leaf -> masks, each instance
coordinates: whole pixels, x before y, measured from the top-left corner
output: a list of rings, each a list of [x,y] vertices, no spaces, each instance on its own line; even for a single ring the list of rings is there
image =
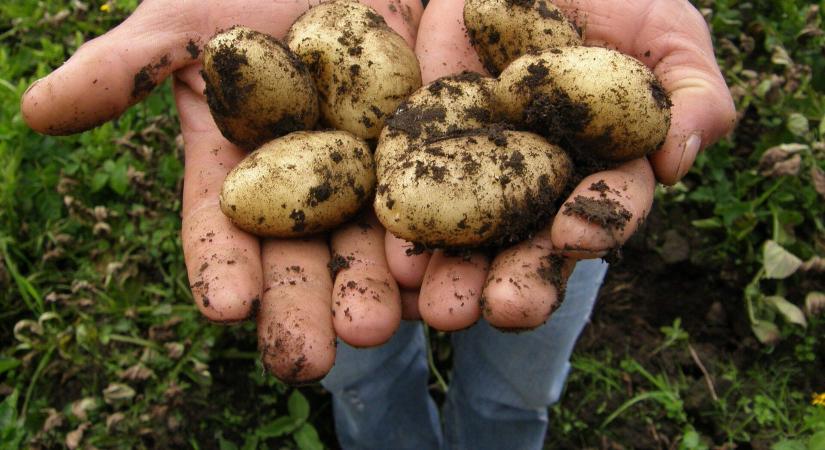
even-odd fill
[[[807,449],[810,450],[825,450],[825,431],[820,431],[816,433],[809,439]]]
[[[126,384],[118,383],[110,383],[103,391],[104,400],[108,404],[112,404],[129,401],[136,395],[135,390]]]
[[[815,316],[825,312],[825,293],[816,291],[807,293],[805,301],[805,311],[809,317]]]
[[[806,446],[802,442],[798,440],[783,439],[771,446],[771,450],[806,450]]]
[[[763,300],[770,305],[780,313],[786,321],[805,327],[807,327],[807,322],[804,314],[801,309],[781,296],[769,296]]]
[[[797,136],[803,136],[808,133],[809,129],[809,123],[807,118],[803,115],[799,113],[793,113],[788,116],[787,126],[788,130],[793,134]]]
[[[125,194],[129,186],[128,172],[128,168],[123,161],[118,161],[118,163],[113,166],[109,176],[109,185],[113,191],[120,195]]]
[[[268,424],[264,425],[257,429],[255,434],[262,439],[267,439],[279,437],[294,432],[304,421],[297,421],[293,418],[289,416],[281,416]]]
[[[761,320],[755,320],[751,325],[752,330],[761,343],[767,345],[774,345],[779,341],[781,336],[778,328],[774,323]]]
[[[309,417],[310,407],[308,402],[298,389],[293,391],[288,400],[288,410],[291,417],[297,421],[304,421]]]
[[[722,221],[718,218],[714,217],[712,218],[693,220],[691,223],[695,228],[700,229],[718,229],[723,227]]]
[[[323,450],[324,447],[314,426],[309,423],[305,423],[292,435],[300,450]]]
[[[0,357],[0,374],[2,374],[17,367],[21,364],[20,361],[15,358],[7,357]]]
[[[90,184],[90,189],[92,193],[97,192],[101,190],[107,183],[109,179],[109,175],[103,171],[99,171],[94,174]]]
[[[92,425],[88,422],[84,422],[75,429],[67,434],[65,440],[65,445],[69,450],[73,450],[79,447],[80,443],[82,440],[86,429]]]
[[[773,279],[784,279],[795,273],[802,263],[800,259],[772,240],[765,241],[763,249],[763,262],[766,278]]]
[[[0,432],[3,432],[7,429],[16,426],[17,414],[16,407],[18,400],[18,391],[14,390],[11,395],[7,396],[5,400],[0,405]]]
[[[825,171],[815,166],[811,168],[811,176],[813,185],[815,190],[821,197],[825,199]]]
[[[780,45],[776,45],[773,49],[771,60],[776,65],[788,66],[792,64],[792,61],[787,51]]]

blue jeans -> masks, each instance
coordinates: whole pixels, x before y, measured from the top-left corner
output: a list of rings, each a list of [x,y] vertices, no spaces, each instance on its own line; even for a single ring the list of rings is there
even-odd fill
[[[443,410],[443,429],[436,404],[428,394],[428,368],[423,330],[419,322],[404,322],[388,344],[372,349],[356,349],[340,342],[335,366],[321,383],[332,393],[336,432],[343,449],[413,449],[417,450],[436,449],[541,449],[544,441],[548,422],[547,408],[560,398],[570,367],[569,359],[579,335],[588,320],[608,266],[600,260],[587,260],[578,263],[568,282],[565,300],[547,323],[532,331],[516,334],[501,333],[482,320],[471,328],[452,335],[454,358],[453,375]]]

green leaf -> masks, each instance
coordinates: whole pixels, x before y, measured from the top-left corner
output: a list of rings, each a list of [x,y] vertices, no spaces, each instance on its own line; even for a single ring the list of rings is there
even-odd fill
[[[303,422],[303,420],[299,421],[289,416],[282,416],[269,423],[258,428],[255,434],[262,439],[267,439],[279,437],[294,432]]]
[[[797,440],[784,439],[772,445],[771,450],[806,450],[806,446],[802,442]]]
[[[97,171],[94,175],[91,181],[90,188],[91,192],[97,192],[101,190],[107,183],[109,178],[108,174],[102,171]]]
[[[18,399],[18,391],[14,390],[0,405],[0,432],[5,433],[6,429],[16,426],[17,414],[16,407]]]
[[[783,316],[783,318],[789,322],[799,325],[803,327],[807,327],[807,323],[803,311],[798,307],[784,298],[779,296],[769,296],[763,300]]]
[[[113,191],[120,195],[125,194],[129,186],[128,173],[128,167],[124,161],[119,161],[113,166],[109,176],[109,185]]]
[[[756,320],[751,325],[752,330],[760,342],[767,345],[773,345],[777,343],[781,336],[779,329],[774,323],[762,320]]]
[[[2,374],[17,367],[21,364],[19,360],[9,357],[0,357],[0,374]]]
[[[299,390],[293,390],[293,391],[288,400],[288,410],[291,418],[297,421],[304,421],[309,417],[310,409],[309,403]]]
[[[793,113],[788,116],[787,126],[788,130],[793,134],[797,136],[803,136],[807,134],[809,130],[809,126],[808,119],[804,115],[797,113]]]
[[[723,224],[719,218],[714,217],[712,218],[693,220],[691,223],[695,228],[700,229],[715,229],[722,228]]]
[[[301,450],[323,450],[324,447],[320,440],[320,438],[314,426],[309,423],[305,423],[294,433],[293,437],[296,443]]]
[[[784,279],[796,272],[802,263],[800,259],[772,240],[767,240],[763,248],[763,262],[766,278],[773,279]]]
[[[807,450],[825,450],[825,431],[820,431],[811,436],[808,442]]]

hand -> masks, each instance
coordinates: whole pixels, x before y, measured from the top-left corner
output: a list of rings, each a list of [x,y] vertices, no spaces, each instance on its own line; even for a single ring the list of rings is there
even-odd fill
[[[219,30],[241,24],[283,39],[292,22],[313,3],[302,0],[217,1],[189,2],[146,0],[120,26],[82,46],[68,62],[47,77],[34,83],[23,96],[21,109],[26,122],[36,131],[57,135],[81,132],[112,119],[146,96],[152,88],[169,75],[174,75],[174,91],[185,147],[185,162],[182,222],[183,251],[194,297],[202,313],[212,322],[233,323],[257,315],[259,345],[265,367],[287,382],[307,382],[324,376],[335,360],[335,335],[356,346],[373,346],[388,340],[399,324],[401,309],[398,289],[388,270],[383,243],[384,230],[370,214],[333,233],[329,246],[324,237],[291,240],[259,239],[235,227],[220,211],[218,197],[225,175],[247,154],[227,141],[217,129],[206,104],[199,57],[202,46]],[[383,15],[391,26],[413,46],[422,7],[418,1],[365,0]],[[334,278],[328,268],[331,253],[343,256],[347,262]]]
[[[418,306],[421,317],[433,327],[444,330],[455,330],[470,326],[483,314],[492,325],[507,329],[533,328],[544,322],[559,303],[565,280],[577,259],[599,257],[620,246],[632,235],[651,208],[656,180],[672,185],[685,175],[699,151],[717,140],[732,128],[735,115],[732,99],[715,60],[709,33],[702,16],[685,0],[636,0],[621,2],[610,0],[559,0],[554,3],[584,31],[586,45],[611,47],[637,58],[652,68],[670,94],[673,103],[671,127],[663,147],[649,157],[627,162],[614,169],[592,174],[579,183],[551,225],[528,240],[502,251],[491,262],[486,255],[475,253],[468,258],[449,256],[442,251],[414,256],[405,255],[410,245],[388,234],[386,241],[387,255],[391,271],[401,286],[407,288],[421,286]],[[466,70],[486,73],[469,41],[463,21],[463,1],[432,0],[422,17],[416,50],[421,65],[424,82]],[[563,212],[578,197],[613,199],[624,217],[622,226],[597,224]],[[609,190],[592,185],[602,180]]]

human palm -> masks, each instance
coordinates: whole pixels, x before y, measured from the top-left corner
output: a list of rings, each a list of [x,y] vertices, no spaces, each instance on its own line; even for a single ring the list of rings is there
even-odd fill
[[[225,176],[247,153],[224,139],[213,121],[204,97],[204,82],[201,75],[200,50],[215,32],[240,24],[282,39],[293,21],[314,2],[285,0],[179,1],[147,0],[121,25],[82,46],[68,62],[47,77],[34,83],[23,96],[21,108],[26,122],[38,132],[60,135],[81,132],[119,116],[125,109],[143,99],[155,85],[171,74],[174,78],[174,95],[185,145],[185,164],[182,217],[182,243],[191,287],[199,309],[211,322],[234,323],[257,315],[259,346],[264,364],[284,381],[305,382],[322,377],[334,363],[336,335],[356,346],[375,346],[389,339],[399,324],[401,313],[399,290],[386,265],[383,230],[370,213],[332,233],[328,242],[325,236],[305,239],[260,239],[235,227],[219,210],[219,194]],[[422,6],[417,1],[364,0],[384,16],[389,25],[413,47]],[[332,255],[342,255],[346,263],[333,275],[328,265]],[[348,289],[354,283],[360,288]]]
[[[391,271],[402,288],[419,288],[418,309],[421,317],[432,326],[444,330],[457,330],[472,325],[482,314],[492,325],[506,329],[532,328],[544,322],[562,299],[565,279],[577,259],[599,257],[620,246],[633,234],[650,210],[656,181],[671,185],[682,178],[692,165],[698,152],[727,133],[734,124],[735,112],[729,91],[715,61],[710,35],[701,14],[686,0],[558,0],[554,2],[583,32],[585,45],[610,47],[637,58],[650,67],[662,82],[673,102],[671,127],[663,147],[653,154],[586,177],[575,188],[566,203],[578,197],[611,199],[628,213],[625,227],[605,226],[590,222],[575,214],[557,214],[551,225],[539,231],[530,239],[500,252],[492,258],[480,253],[460,257],[450,256],[441,251],[408,256],[410,244],[386,234],[387,257]],[[463,21],[463,0],[432,0],[422,17],[416,48],[424,82],[463,71],[486,72],[470,42]]]

